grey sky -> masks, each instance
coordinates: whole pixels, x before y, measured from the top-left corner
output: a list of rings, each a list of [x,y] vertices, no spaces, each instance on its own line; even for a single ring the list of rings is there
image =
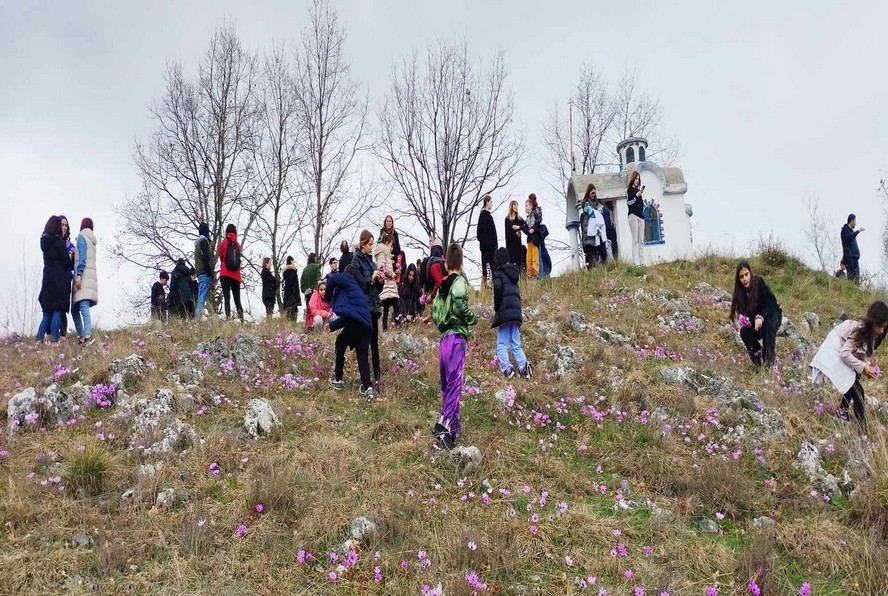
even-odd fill
[[[541,125],[555,97],[564,100],[581,63],[591,61],[614,83],[627,65],[638,69],[643,87],[661,100],[666,128],[679,139],[682,149],[679,161],[687,179],[697,247],[712,244],[741,254],[758,234],[774,231],[803,254],[804,198],[817,196],[838,230],[850,210],[867,230],[860,238],[863,270],[879,269],[878,240],[884,219],[876,188],[881,171],[888,170],[888,120],[883,107],[888,88],[881,71],[883,24],[888,18],[888,3],[881,1],[841,2],[548,2],[517,0],[494,2],[346,1],[336,2],[349,34],[348,51],[356,75],[367,84],[374,106],[388,87],[391,62],[432,41],[466,36],[475,55],[485,57],[498,47],[506,50],[519,119],[526,126],[532,152],[514,189],[523,196],[532,191],[544,197],[550,228],[562,227],[557,200],[543,182],[536,147]],[[6,249],[0,272],[8,280],[21,264],[21,246],[35,268],[39,268],[39,234],[49,213],[68,214],[76,231],[83,216],[94,218],[101,250],[111,244],[116,224],[111,207],[139,187],[132,156],[135,138],[146,139],[153,127],[147,107],[160,92],[165,61],[179,59],[189,68],[200,56],[215,25],[231,19],[247,47],[264,51],[273,40],[295,43],[303,26],[306,5],[301,1],[265,2],[258,6],[241,2],[24,2],[0,0],[0,202],[7,214]],[[93,311],[102,325],[113,326],[120,303],[119,286],[134,277],[100,259],[101,304]]]

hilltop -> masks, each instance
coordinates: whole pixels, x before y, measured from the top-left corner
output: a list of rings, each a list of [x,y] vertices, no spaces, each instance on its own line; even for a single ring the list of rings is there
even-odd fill
[[[536,368],[533,381],[504,380],[495,365],[491,293],[473,293],[471,304],[482,317],[467,356],[461,449],[453,454],[433,448],[430,430],[439,410],[437,336],[432,327],[412,326],[381,335],[385,392],[371,405],[358,397],[353,356],[349,353],[345,392],[336,393],[325,385],[332,366],[333,337],[290,329],[279,319],[243,327],[232,323],[149,325],[103,334],[91,349],[10,341],[1,346],[0,412],[7,423],[0,438],[0,591],[10,593],[332,593],[407,594],[442,593],[557,594],[565,593],[668,594],[800,594],[865,594],[888,592],[888,397],[882,380],[868,382],[870,425],[865,434],[833,415],[839,397],[831,387],[813,388],[806,378],[807,360],[837,319],[862,314],[875,295],[807,268],[773,249],[752,260],[781,302],[787,322],[778,338],[778,362],[772,371],[754,371],[727,320],[734,261],[715,257],[643,268],[625,266],[573,273],[540,282],[522,282],[525,350]]]

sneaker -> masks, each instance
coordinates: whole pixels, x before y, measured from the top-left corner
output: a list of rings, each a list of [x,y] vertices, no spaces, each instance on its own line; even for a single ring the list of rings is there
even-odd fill
[[[344,388],[344,384],[342,380],[338,380],[331,378],[329,381],[329,386],[335,390],[340,391]]]
[[[514,377],[515,373],[514,369],[510,367],[510,368],[503,372],[503,374],[506,379],[510,379]]]
[[[94,344],[95,344],[95,338],[94,340],[91,336],[87,336],[84,338],[83,345],[86,347],[88,347]]]
[[[375,397],[373,386],[369,386],[360,390],[360,394],[365,398],[367,402],[373,401]]]
[[[533,379],[533,372],[532,365],[528,362],[522,370],[520,370],[520,377],[527,379]]]
[[[444,433],[437,437],[438,439],[443,445],[446,449],[451,450],[455,447],[455,440],[454,436],[450,433]]]

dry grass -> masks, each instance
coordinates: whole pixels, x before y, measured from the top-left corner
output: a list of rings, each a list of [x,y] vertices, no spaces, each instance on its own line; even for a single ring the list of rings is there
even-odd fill
[[[782,386],[802,379],[801,367],[789,363],[790,344],[778,343],[783,375],[753,374],[728,333],[724,305],[692,300],[691,290],[701,281],[725,288],[733,271],[733,261],[714,255],[652,268],[612,267],[521,286],[525,306],[541,308],[522,328],[525,350],[538,369],[535,381],[511,380],[524,414],[503,412],[493,393],[509,384],[489,365],[495,332],[482,320],[469,351],[466,372],[480,393],[462,397],[466,439],[485,455],[481,467],[462,478],[446,456],[431,448],[430,428],[439,409],[437,349],[411,357],[417,371],[391,372],[387,356],[401,347],[382,337],[386,393],[372,405],[360,399],[353,384],[337,394],[323,384],[330,370],[332,337],[311,335],[312,349],[290,356],[272,348],[264,371],[251,371],[246,380],[207,366],[191,410],[180,406],[174,415],[193,426],[201,440],[162,457],[148,457],[128,448],[128,425],[110,421],[113,411],[90,411],[74,426],[0,436],[0,449],[10,453],[0,464],[0,514],[6,532],[0,538],[0,593],[58,593],[76,576],[106,593],[326,593],[417,594],[422,586],[441,583],[447,594],[469,594],[464,575],[474,569],[493,593],[575,593],[575,579],[592,575],[612,593],[631,593],[642,584],[648,593],[699,594],[716,584],[722,594],[748,594],[747,583],[755,577],[764,594],[797,593],[801,581],[811,581],[817,593],[871,594],[886,590],[887,462],[884,422],[874,419],[869,434],[878,443],[855,497],[826,504],[808,493],[818,488],[794,467],[800,441],[825,439],[837,449],[823,464],[836,473],[865,449],[853,449],[855,429],[814,413],[814,402],[837,399],[828,389],[783,395]],[[181,323],[103,334],[92,349],[7,342],[0,347],[8,363],[0,372],[1,412],[20,385],[48,386],[57,363],[75,369],[61,384],[108,382],[108,362],[138,350],[154,367],[128,391],[149,397],[180,369],[179,355],[192,352],[199,340],[233,341],[243,328],[214,318],[200,325]],[[746,423],[741,413],[722,413],[718,427],[703,424],[717,400],[662,383],[657,370],[671,361],[639,357],[569,330],[564,318],[571,311],[626,335],[643,348],[661,346],[704,374],[730,376],[737,388],[755,391],[764,406],[780,408],[788,434],[761,447],[761,464],[750,445],[725,445],[725,458],[705,454],[710,439],[720,447],[726,428]],[[839,305],[851,315],[862,311],[873,296],[851,285],[806,272],[779,247],[766,245],[752,266],[767,275],[789,318],[816,311],[825,325],[811,340],[822,339]],[[702,332],[666,335],[655,326],[663,307],[634,294],[638,288],[691,301],[693,314],[706,320]],[[350,537],[349,521],[360,514],[375,520],[379,529],[360,543],[359,565],[331,585],[329,553]],[[241,432],[243,410],[251,397],[267,398],[284,424],[271,438],[252,443]],[[565,380],[546,377],[554,368],[554,346],[568,342],[583,361],[578,372]],[[277,379],[294,368],[321,381],[308,390],[285,391]],[[565,396],[585,396],[585,404],[620,414],[599,421],[562,401]],[[625,479],[631,501],[655,503],[625,513],[615,508],[614,493]],[[288,334],[286,323],[276,319],[246,329],[266,339]],[[750,534],[751,520],[774,512],[776,523],[772,531]],[[641,425],[641,410],[667,412],[673,429],[666,433],[658,418]],[[701,534],[699,520],[724,513],[717,536]],[[89,550],[70,548],[71,537],[85,529],[95,541]],[[157,508],[156,495],[170,487],[181,497],[168,509]],[[407,331],[438,343],[434,329],[416,325]],[[319,558],[314,566],[295,563],[300,548]],[[138,474],[139,464],[164,464],[152,475]],[[489,309],[490,294],[472,296],[473,305]],[[42,481],[63,475],[64,491]],[[417,552],[427,552],[432,566],[421,569]],[[551,323],[555,337],[547,338],[537,322]],[[353,380],[356,372],[349,353],[346,380]],[[96,444],[97,429],[116,437]],[[545,508],[538,505],[542,490],[549,494]],[[530,409],[552,422],[536,423]],[[627,556],[610,556],[620,543]],[[248,529],[242,538],[234,534],[241,523]],[[384,581],[373,581],[377,565]]]

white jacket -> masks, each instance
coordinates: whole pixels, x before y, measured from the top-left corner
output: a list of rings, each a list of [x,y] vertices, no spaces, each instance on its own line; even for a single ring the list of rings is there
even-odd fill
[[[839,392],[844,394],[852,387],[858,375],[863,373],[870,359],[865,348],[857,344],[854,338],[861,323],[855,320],[847,320],[833,328],[827,336],[815,355],[810,365],[810,377],[813,384],[821,384],[824,377],[828,378]]]
[[[86,251],[85,266],[81,279],[80,290],[75,290],[73,300],[75,304],[83,300],[89,300],[92,306],[98,305],[98,280],[96,262],[96,254],[97,240],[92,230],[86,228],[80,231],[80,235],[85,239]],[[75,259],[75,267],[77,262]],[[80,255],[77,255],[78,260]]]

